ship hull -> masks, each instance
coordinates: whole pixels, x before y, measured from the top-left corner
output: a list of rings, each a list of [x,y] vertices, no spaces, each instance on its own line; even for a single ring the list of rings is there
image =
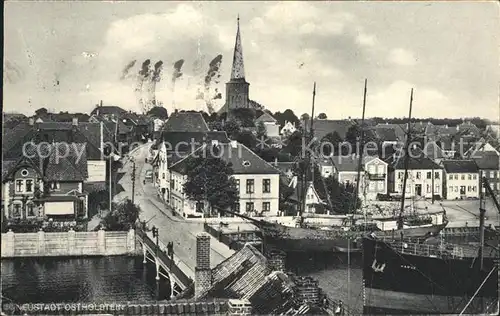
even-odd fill
[[[272,229],[261,229],[265,243],[269,246],[288,252],[361,252],[361,238],[369,232],[343,232],[328,230],[320,230],[304,228],[280,226]],[[416,227],[406,228],[402,230],[380,231],[373,232],[379,238],[386,239],[400,238],[402,233],[405,238],[423,238],[431,235],[435,236],[447,225],[445,224],[422,227]]]
[[[363,254],[364,311],[370,315],[403,314],[407,313],[418,314],[453,314],[460,313],[479,288],[475,298],[465,311],[469,313],[486,313],[488,306],[490,312],[496,310],[496,302],[498,298],[498,287],[497,270],[487,277],[495,265],[493,258],[484,258],[482,271],[478,265],[479,261],[471,257],[462,259],[450,257],[446,259],[438,257],[401,253],[384,242],[370,238],[364,238],[362,242]]]

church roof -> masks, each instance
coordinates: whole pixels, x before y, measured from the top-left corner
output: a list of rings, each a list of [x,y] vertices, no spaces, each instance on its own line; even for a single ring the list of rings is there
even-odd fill
[[[230,79],[232,80],[243,79],[244,81],[245,76],[243,56],[243,52],[242,48],[240,30],[239,20],[239,16],[238,15],[237,24],[237,31],[234,52],[233,57],[233,61],[232,66],[231,75]]]

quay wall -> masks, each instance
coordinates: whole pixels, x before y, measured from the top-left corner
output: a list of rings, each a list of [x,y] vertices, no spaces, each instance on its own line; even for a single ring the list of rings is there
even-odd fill
[[[128,255],[135,254],[140,250],[136,246],[135,231],[106,231],[102,230],[94,232],[76,232],[72,230],[65,232],[47,232],[41,231],[34,233],[15,233],[11,231],[2,234],[1,243],[1,258],[28,257],[72,256],[78,257],[83,256],[95,256]]]

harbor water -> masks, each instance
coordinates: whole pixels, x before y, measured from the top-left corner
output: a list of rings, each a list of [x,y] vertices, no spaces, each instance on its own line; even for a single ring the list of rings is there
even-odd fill
[[[68,302],[92,302],[147,301],[168,299],[170,295],[170,288],[168,280],[162,278],[158,284],[155,279],[156,273],[154,264],[150,262],[143,264],[143,258],[131,256],[115,256],[111,257],[61,258],[27,258],[1,259],[1,265],[2,291],[3,301],[9,300],[16,304],[33,303]]]

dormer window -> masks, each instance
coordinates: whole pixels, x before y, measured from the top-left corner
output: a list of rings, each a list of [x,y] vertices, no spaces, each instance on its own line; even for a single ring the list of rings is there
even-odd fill
[[[21,171],[21,175],[24,177],[28,176],[29,174],[28,170],[24,169]]]
[[[51,190],[59,190],[60,188],[60,183],[58,182],[51,182],[50,186]]]
[[[16,192],[24,192],[24,180],[16,180]]]
[[[248,161],[243,161],[242,165],[245,167],[248,167],[252,164]]]

